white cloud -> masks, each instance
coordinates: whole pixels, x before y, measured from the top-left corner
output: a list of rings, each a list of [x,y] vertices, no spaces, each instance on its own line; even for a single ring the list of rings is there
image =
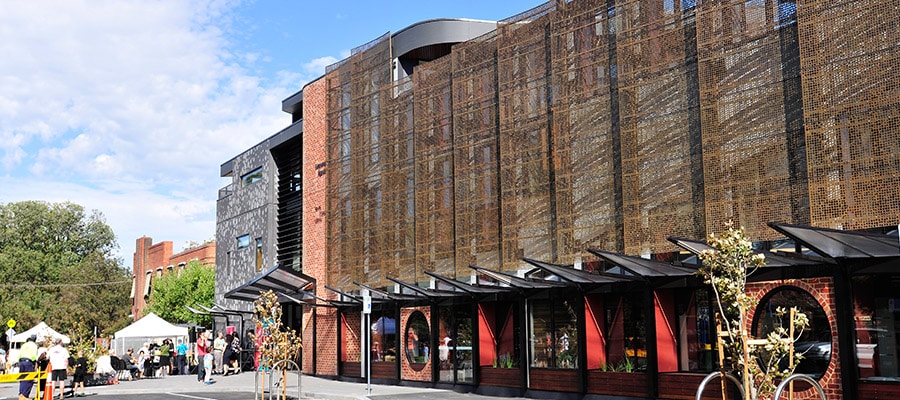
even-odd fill
[[[236,54],[228,39],[229,15],[235,4],[221,1],[193,2],[165,1],[106,1],[8,2],[0,15],[0,139],[0,202],[25,200],[72,201],[103,212],[117,235],[128,265],[134,239],[145,234],[159,240],[173,240],[176,250],[186,241],[213,238],[215,230],[215,200],[217,187],[224,185],[218,175],[218,165],[289,124],[291,117],[281,111],[280,101],[299,88],[297,78],[308,73],[281,72],[275,86],[266,86],[261,78],[252,75],[252,63],[263,62],[257,53]]]

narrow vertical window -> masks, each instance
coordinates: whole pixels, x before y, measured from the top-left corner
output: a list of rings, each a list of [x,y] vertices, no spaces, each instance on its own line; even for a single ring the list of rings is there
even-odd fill
[[[263,246],[262,243],[262,238],[257,238],[255,239],[256,245],[256,268],[258,271],[262,269],[262,250]]]

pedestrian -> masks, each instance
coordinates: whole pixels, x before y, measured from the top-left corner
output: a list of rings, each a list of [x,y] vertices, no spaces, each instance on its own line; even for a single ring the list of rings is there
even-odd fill
[[[199,334],[196,343],[196,354],[197,358],[198,382],[202,382],[206,380],[205,379],[206,371],[204,365],[204,359],[208,352],[208,347],[207,332],[205,331]]]
[[[226,342],[221,331],[217,335],[217,336],[213,343],[214,369],[215,373],[219,374],[223,374],[223,356],[226,349]]]
[[[240,346],[241,341],[239,335],[235,332],[233,335],[233,339],[230,346],[231,350],[230,358],[226,362],[230,364],[233,369],[233,373],[235,374],[239,373],[241,369],[240,365],[241,345]]]
[[[188,348],[183,339],[178,337],[177,344],[175,350],[176,373],[180,375],[187,375],[186,359]]]
[[[70,355],[64,346],[61,338],[57,338],[53,340],[53,346],[47,350],[49,364],[52,368],[51,377],[51,397],[53,397],[53,393],[56,389],[57,385],[59,386],[59,399],[65,399],[64,389],[67,378],[68,362]]]
[[[19,372],[31,372],[35,371],[35,363],[37,359],[38,348],[35,342],[36,340],[36,336],[32,334],[20,348],[19,355]],[[33,380],[24,380],[19,382],[19,400],[26,400],[30,399],[30,395],[34,382]]]
[[[165,376],[170,374],[170,350],[171,346],[168,338],[164,339],[162,344],[157,350],[157,354],[159,358],[160,372],[160,376]]]
[[[7,370],[7,364],[6,360],[7,356],[7,352],[3,346],[0,346],[0,374],[5,374]]]
[[[74,361],[73,390],[73,394],[80,397],[85,395],[84,383],[86,374],[87,362],[86,358],[83,355],[83,350],[77,350],[77,356]],[[80,392],[78,391],[80,387]]]

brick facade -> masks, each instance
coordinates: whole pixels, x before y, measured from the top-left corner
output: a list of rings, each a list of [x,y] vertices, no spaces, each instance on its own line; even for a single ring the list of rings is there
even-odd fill
[[[756,283],[751,283],[746,286],[749,295],[758,302],[772,290],[786,286],[798,288],[807,292],[815,298],[824,310],[832,333],[831,337],[831,361],[822,377],[818,381],[824,390],[828,399],[833,400],[841,400],[843,396],[840,371],[841,365],[834,306],[836,301],[833,290],[833,282],[831,278],[813,278],[809,279],[797,279]],[[794,393],[794,399],[802,400],[809,399],[816,399],[817,392],[811,388],[805,391]],[[756,309],[748,310],[748,315],[755,315]],[[752,322],[748,319],[746,329],[750,330]]]
[[[135,322],[142,317],[148,294],[144,292],[148,275],[159,276],[168,273],[170,269],[173,269],[192,260],[198,260],[202,265],[215,266],[216,245],[215,241],[190,248],[173,255],[173,244],[170,240],[153,244],[153,238],[144,236],[136,240],[135,251],[133,255],[133,285],[134,289],[131,312]]]

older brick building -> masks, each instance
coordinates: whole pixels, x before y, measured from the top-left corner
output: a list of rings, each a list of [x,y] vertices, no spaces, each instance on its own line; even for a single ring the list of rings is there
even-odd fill
[[[286,321],[304,332],[302,367],[307,374],[358,380],[369,363],[375,381],[454,388],[484,393],[559,398],[603,397],[692,398],[699,382],[715,368],[714,298],[694,274],[702,240],[731,220],[743,226],[770,264],[752,276],[750,290],[760,301],[749,329],[762,336],[772,325],[775,306],[801,304],[814,324],[799,343],[809,356],[800,366],[835,400],[899,397],[900,307],[894,306],[900,287],[900,202],[900,58],[899,7],[887,0],[857,2],[578,0],[552,1],[497,23],[429,19],[362,45],[282,104],[294,124],[221,166],[235,182],[220,193],[217,259],[229,271],[217,284],[217,296],[235,308],[246,307],[261,289],[275,289],[285,299]],[[365,295],[374,299],[370,316],[361,312]],[[797,398],[813,398],[814,390],[801,387]]]
[[[133,257],[132,317],[136,321],[143,316],[143,309],[150,292],[153,278],[183,268],[190,260],[195,260],[203,265],[214,266],[216,255],[216,243],[213,241],[188,248],[173,255],[173,242],[165,241],[154,244],[152,238],[144,236],[136,240],[135,250]]]

